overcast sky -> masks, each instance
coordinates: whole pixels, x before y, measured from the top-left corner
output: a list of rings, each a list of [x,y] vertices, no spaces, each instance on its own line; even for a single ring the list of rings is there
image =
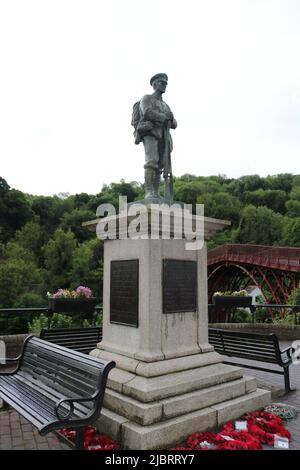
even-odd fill
[[[131,120],[132,105],[145,94],[153,92],[148,79],[157,72],[166,72],[170,82],[163,98],[170,106],[178,122],[178,128],[173,132],[174,148],[172,155],[174,175],[189,173],[200,175],[223,174],[232,177],[256,173],[263,175],[289,172],[300,175],[300,0],[75,0],[0,0],[0,174],[11,186],[33,194],[53,194],[61,192],[100,192],[103,183],[117,182],[121,179],[143,181],[144,145],[135,145]]]

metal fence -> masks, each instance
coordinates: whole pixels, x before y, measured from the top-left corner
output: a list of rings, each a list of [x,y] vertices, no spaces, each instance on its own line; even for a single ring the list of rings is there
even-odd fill
[[[0,334],[4,335],[7,334],[19,334],[28,332],[28,323],[40,315],[45,315],[48,319],[48,328],[50,325],[51,319],[53,314],[52,310],[46,307],[39,308],[0,308]],[[95,311],[92,315],[88,318],[95,323],[97,315],[101,312],[102,308],[101,306],[96,306]]]
[[[251,315],[251,322],[254,323],[257,321],[256,314],[257,309],[270,309],[271,312],[274,309],[284,310],[290,309],[293,316],[293,325],[300,325],[300,305],[280,304],[254,304],[249,308]],[[217,306],[213,304],[208,304],[209,318],[210,323],[220,323],[220,316],[223,317],[221,320],[229,323],[233,321],[234,323],[234,317],[237,313],[236,314],[237,310],[248,310],[242,307],[233,309]],[[270,313],[269,318],[271,323],[273,319]],[[214,309],[216,313],[214,316]]]

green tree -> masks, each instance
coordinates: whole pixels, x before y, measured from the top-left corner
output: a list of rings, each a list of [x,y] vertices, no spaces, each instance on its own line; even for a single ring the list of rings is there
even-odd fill
[[[292,218],[285,217],[284,221],[283,230],[283,234],[281,242],[281,244],[285,246],[296,247],[300,246],[300,217]]]
[[[265,206],[271,209],[276,212],[284,213],[286,209],[285,204],[287,200],[287,196],[285,192],[281,190],[274,190],[266,189],[268,190],[259,189],[251,192],[246,192],[244,199],[246,204],[252,204],[256,206]]]
[[[4,179],[0,177],[0,241],[6,242],[15,235],[16,230],[20,229],[25,223],[32,219],[34,215],[24,194],[20,191],[13,189],[11,189]]]
[[[45,228],[47,233],[50,238],[54,232],[57,228],[64,213],[73,210],[73,204],[72,196],[65,199],[60,198],[57,196],[33,196],[31,206],[41,226]]]
[[[88,240],[95,237],[95,234],[90,231],[85,227],[82,226],[82,223],[91,220],[95,218],[95,214],[91,211],[84,209],[75,208],[70,212],[65,212],[62,218],[60,226],[63,230],[71,230],[75,236],[78,241],[81,242]]]
[[[21,246],[25,249],[33,254],[35,260],[38,264],[42,264],[42,248],[46,237],[45,232],[42,228],[39,223],[31,221],[24,225],[21,229],[16,232],[15,237],[15,241]]]
[[[74,251],[72,269],[71,274],[73,287],[76,287],[80,284],[84,284],[91,288],[98,301],[102,301],[103,263],[103,241],[95,238],[79,245]]]
[[[294,177],[292,174],[288,173],[284,173],[282,174],[275,175],[271,176],[266,176],[268,177],[264,178],[265,182],[265,185],[266,189],[281,190],[285,191],[286,193],[290,193],[293,183]]]
[[[71,271],[72,273],[73,255],[77,245],[77,243],[74,235],[70,230],[66,232],[61,229],[57,229],[54,234],[52,239],[45,245],[44,252],[46,272],[45,277],[47,284],[47,290],[51,291],[56,290],[59,288],[66,288],[70,287],[72,280]]]
[[[235,197],[227,193],[222,191],[217,193],[208,193],[198,197],[196,202],[204,204],[205,216],[229,220],[235,225],[239,222],[241,210],[242,207],[240,201]]]
[[[243,243],[267,245],[271,245],[278,244],[282,237],[283,221],[283,216],[266,207],[260,207],[256,208],[252,204],[244,208],[239,226],[234,236],[234,241],[237,243]]]
[[[293,200],[298,201],[299,203],[300,199],[300,186],[297,186],[293,187],[293,188],[290,193],[290,199]]]
[[[288,304],[293,305],[300,305],[300,282],[299,285],[294,289],[292,291],[290,295],[288,300]]]
[[[227,243],[232,243],[233,241],[233,235],[232,237],[233,232],[229,229],[230,230],[223,230],[214,234],[211,240],[209,240],[207,244],[208,250],[210,250],[219,246],[221,246]]]
[[[20,299],[30,292],[39,294],[43,285],[42,272],[31,259],[30,261],[30,255],[20,246],[18,251],[14,245],[14,253],[18,252],[19,254],[23,253],[23,257],[14,257],[11,249],[10,254],[7,252],[1,261],[0,266],[0,308],[12,308],[16,306],[20,306]]]
[[[263,184],[264,180],[258,175],[247,175],[236,179],[232,180],[227,186],[229,192],[233,195],[237,197],[242,201],[244,200],[244,196],[246,192],[253,191],[261,188],[265,189]]]
[[[289,199],[286,203],[286,211],[287,209],[286,215],[290,217],[300,217],[300,200]]]

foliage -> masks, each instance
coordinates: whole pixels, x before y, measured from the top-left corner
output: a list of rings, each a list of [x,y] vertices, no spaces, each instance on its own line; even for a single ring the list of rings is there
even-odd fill
[[[283,216],[266,207],[259,207],[257,208],[252,205],[248,205],[243,209],[239,226],[235,234],[234,241],[237,243],[243,243],[267,245],[273,245],[281,239],[283,227]]]
[[[143,185],[135,181],[127,182],[123,180],[103,186],[97,194],[79,193],[74,195],[62,194],[51,196],[37,196],[26,194],[11,187],[4,179],[0,177],[0,308],[46,306],[46,292],[55,290],[60,287],[73,289],[79,285],[87,285],[93,290],[98,302],[102,301],[103,255],[103,242],[97,239],[94,233],[82,227],[82,222],[94,218],[97,207],[102,203],[112,203],[117,209],[120,195],[127,196],[128,202],[144,199]],[[284,174],[264,176],[247,175],[234,179],[221,175],[203,176],[187,174],[174,178],[174,199],[193,204],[194,210],[196,203],[204,203],[205,215],[231,221],[233,225],[222,231],[216,233],[208,243],[208,250],[226,243],[249,243],[268,245],[300,246],[300,175]],[[7,328],[14,326],[20,331],[28,321],[27,317],[22,315],[17,320],[9,319]],[[266,309],[256,309],[256,320],[269,321],[270,315]],[[7,321],[2,319],[0,325],[6,325]]]
[[[40,316],[34,318],[28,325],[28,332],[39,336],[41,329],[50,327],[51,329],[70,328],[73,326],[75,326],[72,317],[58,313],[54,313],[50,320],[50,324],[48,327],[48,317],[42,313]]]
[[[31,259],[31,254],[18,245],[16,244],[9,244],[1,261],[0,266],[0,308],[11,308],[16,306],[22,296],[29,292],[36,293],[36,294],[40,293],[43,281],[41,271]]]
[[[96,214],[89,210],[76,208],[69,212],[67,212],[62,216],[60,225],[62,229],[66,231],[70,229],[80,243],[81,242],[94,238],[94,234],[82,226],[82,222],[94,219]]]
[[[285,217],[285,223],[283,227],[282,237],[281,244],[285,246],[290,246],[299,247],[300,245],[300,217],[292,218]]]
[[[82,326],[85,327],[98,326],[102,326],[103,322],[103,316],[102,314],[98,314],[96,318],[92,320],[84,319],[82,323]]]
[[[239,199],[225,192],[221,191],[217,193],[207,193],[197,198],[197,204],[204,204],[204,210],[205,216],[228,220],[232,221],[233,225],[237,225],[239,221],[242,206]]]
[[[22,227],[25,223],[33,218],[34,214],[24,194],[20,191],[10,188],[6,181],[2,178],[0,178],[0,241],[5,242],[12,238],[17,230]]]
[[[291,325],[295,324],[295,318],[293,314],[292,313],[288,313],[282,318],[278,315],[277,315],[273,318],[272,323],[275,325],[283,325],[288,324],[286,325]]]
[[[245,309],[235,309],[232,315],[232,323],[251,323],[253,318],[253,314],[247,310]]]
[[[37,336],[39,336],[42,329],[44,328],[48,328],[48,319],[46,315],[42,314],[38,317],[36,317],[32,320],[33,321],[28,323],[28,332]]]
[[[75,248],[76,250],[77,244],[74,234],[70,230],[66,232],[61,229],[57,229],[54,234],[53,238],[49,240],[49,241],[44,248],[45,263],[46,271],[46,279],[49,291],[58,289],[59,287],[66,288],[70,287],[71,282],[72,258]]]
[[[77,246],[73,253],[71,276],[72,280],[72,286],[76,286],[80,283],[90,286],[96,297],[101,302],[102,296],[103,261],[103,241],[95,238]]]
[[[99,314],[96,319],[83,319],[83,321],[79,315],[73,315],[71,316],[59,313],[54,313],[50,320],[50,324],[48,324],[48,318],[46,315],[42,314],[33,318],[33,320],[27,324],[29,334],[30,333],[39,336],[42,328],[49,328],[53,329],[68,328],[77,327],[84,326],[82,327],[98,326],[102,326],[102,314]]]
[[[293,305],[300,305],[300,282],[299,285],[294,289],[293,290],[288,300],[288,304]],[[300,308],[299,309],[300,311]]]
[[[299,200],[295,200],[289,199],[286,203],[286,215],[290,217],[300,217],[300,202]]]
[[[26,223],[22,228],[16,231],[14,239],[19,245],[32,254],[34,261],[38,263],[42,263],[43,259],[42,252],[42,248],[45,242],[46,238],[45,231],[39,223],[32,221]]]
[[[264,307],[256,307],[255,312],[255,322],[262,323],[267,323],[271,321],[272,319],[272,317],[270,313],[268,308]],[[257,304],[265,304],[266,302],[263,296],[261,295],[259,296],[257,296]]]
[[[215,233],[213,237],[209,240],[207,244],[208,250],[210,250],[217,247],[227,243],[232,243],[233,237],[234,232],[230,229],[226,229]]]
[[[287,200],[287,196],[285,192],[281,190],[273,190],[269,189],[265,190],[260,189],[250,192],[246,192],[245,197],[245,204],[252,204],[257,207],[261,206],[265,206],[271,209],[276,212],[284,213],[286,208],[285,209],[285,204]]]

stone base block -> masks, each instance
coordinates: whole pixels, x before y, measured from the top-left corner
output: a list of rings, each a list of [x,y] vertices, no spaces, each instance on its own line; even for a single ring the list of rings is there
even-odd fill
[[[159,376],[148,378],[143,377],[129,373],[117,368],[111,371],[107,383],[109,388],[122,393],[141,402],[147,403],[209,387],[241,378],[243,374],[243,370],[241,368],[220,363],[211,365]]]
[[[106,351],[101,349],[96,349],[91,352],[90,355],[110,361],[115,361],[118,368],[128,372],[134,374],[144,377],[154,377],[173,373],[205,366],[220,363],[223,361],[222,355],[212,351],[213,347],[209,345],[209,347],[205,353],[195,354],[190,355],[177,358],[167,359],[158,361],[146,362],[132,358],[113,352]],[[103,343],[99,343],[100,346]]]
[[[165,449],[179,442],[190,434],[199,431],[203,431],[207,429],[213,429],[216,425],[216,411],[211,409],[206,409],[198,411],[179,417],[148,426],[142,426],[129,420],[121,423],[122,417],[104,408],[100,418],[97,423],[98,431],[109,434],[117,440],[121,435],[122,448],[127,449],[141,450],[156,449]]]
[[[144,426],[158,422],[208,407],[246,394],[251,387],[253,382],[252,378],[242,378],[211,387],[184,394],[170,398],[164,399],[150,403],[143,403],[137,400],[115,391],[107,389],[105,394],[104,405],[107,409],[122,415],[128,419]]]
[[[220,404],[212,406],[169,419],[165,419],[159,423],[143,426],[132,421],[105,408],[103,410],[100,418],[97,423],[100,432],[107,433],[121,442],[124,449],[144,450],[153,449],[167,449],[174,445],[179,443],[185,439],[192,433],[215,429],[225,422],[240,417],[246,412],[253,411],[263,407],[270,402],[271,397],[268,391],[258,389],[240,397],[227,400]]]
[[[242,415],[248,412],[252,411],[257,410],[263,407],[267,404],[271,402],[271,395],[270,391],[265,390],[261,389],[257,389],[256,391],[252,392],[245,396],[236,398],[227,402],[222,403],[212,406],[213,409],[217,411],[217,425],[219,426],[230,420],[236,419]]]

